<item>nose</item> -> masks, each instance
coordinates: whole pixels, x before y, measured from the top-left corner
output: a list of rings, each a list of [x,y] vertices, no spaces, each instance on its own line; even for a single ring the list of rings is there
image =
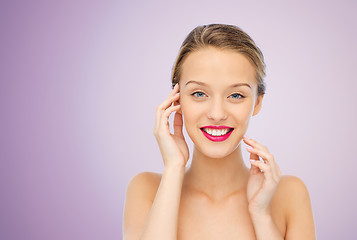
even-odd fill
[[[216,100],[217,101],[212,101],[212,102],[209,107],[207,114],[207,117],[215,122],[219,122],[227,119],[227,114],[225,110],[224,105],[222,101]]]

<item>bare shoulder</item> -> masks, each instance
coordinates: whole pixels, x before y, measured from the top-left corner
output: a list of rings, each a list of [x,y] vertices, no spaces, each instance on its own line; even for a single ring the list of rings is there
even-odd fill
[[[303,202],[310,201],[308,189],[302,179],[296,176],[290,175],[283,175],[280,180],[275,193],[274,199],[277,205],[284,208],[285,215],[287,216],[298,206],[295,204],[302,204]]]
[[[146,199],[151,199],[153,200],[155,196],[161,180],[161,174],[152,172],[143,172],[136,174],[130,181],[127,187],[127,190],[126,195],[134,193],[139,194]]]
[[[127,186],[125,198],[124,210],[123,219],[123,239],[138,239],[143,228],[151,208],[156,195],[157,190],[159,186],[161,179],[161,174],[150,172],[143,172],[137,174],[132,178]]]
[[[298,195],[303,194],[308,194],[308,190],[305,184],[302,179],[296,176],[290,175],[283,175],[280,180],[279,185],[278,183],[278,188],[280,191],[284,191],[285,193],[296,194]]]
[[[284,208],[285,216],[287,227],[286,239],[315,239],[315,229],[312,209],[310,195],[308,189],[306,185],[302,179],[296,176],[288,175],[283,175],[280,180],[280,181],[276,190],[277,200]]]

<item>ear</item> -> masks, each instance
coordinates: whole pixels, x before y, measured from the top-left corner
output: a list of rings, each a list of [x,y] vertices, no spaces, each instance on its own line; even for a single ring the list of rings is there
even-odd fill
[[[179,105],[180,104],[180,100],[174,102],[174,106]],[[182,114],[182,109],[181,108],[177,111],[175,112]]]
[[[254,110],[252,116],[253,116],[257,115],[260,111],[262,107],[262,103],[264,95],[265,94],[258,96],[256,100]]]

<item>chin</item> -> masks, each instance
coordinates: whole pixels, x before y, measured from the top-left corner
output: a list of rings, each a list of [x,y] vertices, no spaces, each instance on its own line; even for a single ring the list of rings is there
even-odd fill
[[[216,151],[215,151],[212,149],[211,151],[203,153],[203,154],[209,158],[214,159],[221,159],[226,157],[232,153],[233,152],[228,152],[224,153]]]
[[[223,145],[219,145],[215,144],[216,145],[207,144],[201,141],[199,144],[195,144],[195,148],[202,154],[209,158],[215,159],[219,159],[224,158],[228,156],[234,152],[239,146],[239,143],[233,145],[232,143]]]

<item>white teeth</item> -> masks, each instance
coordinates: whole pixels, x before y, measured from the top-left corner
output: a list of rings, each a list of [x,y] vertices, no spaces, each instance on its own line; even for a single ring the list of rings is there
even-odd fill
[[[228,133],[229,129],[216,129],[204,128],[203,130],[207,133],[213,136],[221,136],[227,134],[227,131]]]

